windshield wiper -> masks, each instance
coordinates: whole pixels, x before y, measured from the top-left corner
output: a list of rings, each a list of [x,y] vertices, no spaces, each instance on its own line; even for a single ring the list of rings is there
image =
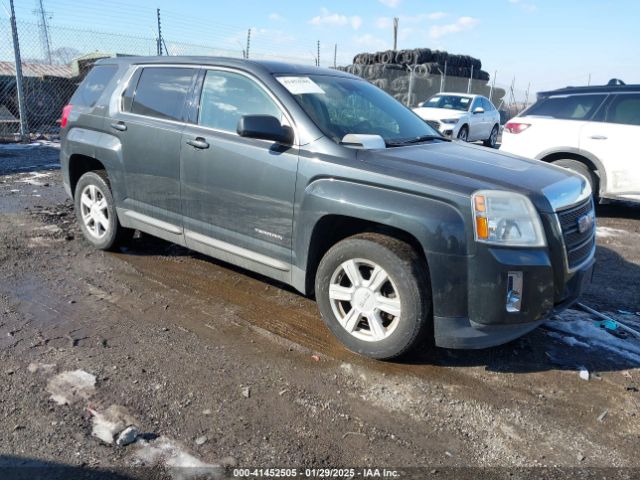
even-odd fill
[[[451,141],[451,140],[445,137],[438,135],[422,135],[422,136],[404,139],[393,140],[385,142],[387,146],[400,146],[420,143],[434,140]]]

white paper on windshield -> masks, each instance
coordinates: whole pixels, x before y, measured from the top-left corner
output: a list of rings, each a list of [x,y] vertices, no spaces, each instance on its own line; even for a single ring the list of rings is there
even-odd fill
[[[287,76],[285,77],[277,77],[277,80],[291,93],[295,95],[302,94],[325,94],[324,90],[312,80],[308,77],[304,76]]]

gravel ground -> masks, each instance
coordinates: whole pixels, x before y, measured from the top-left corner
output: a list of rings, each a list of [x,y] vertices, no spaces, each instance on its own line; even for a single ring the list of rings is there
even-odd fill
[[[95,252],[81,238],[70,203],[63,192],[55,145],[0,146],[0,379],[0,478],[35,478],[35,472],[69,478],[209,478],[232,474],[234,467],[372,467],[409,468],[403,478],[437,475],[461,478],[479,473],[457,467],[493,467],[497,478],[509,471],[523,479],[557,466],[574,476],[594,468],[636,468],[640,466],[640,340],[620,339],[598,329],[586,315],[572,310],[555,317],[543,327],[508,345],[483,351],[428,350],[396,363],[373,362],[345,351],[324,327],[314,303],[284,286],[143,234],[118,253]],[[598,271],[583,301],[640,329],[640,256],[640,207],[617,204],[598,207]],[[122,447],[108,441],[132,424],[140,431],[136,442]],[[637,470],[607,470],[610,475]]]

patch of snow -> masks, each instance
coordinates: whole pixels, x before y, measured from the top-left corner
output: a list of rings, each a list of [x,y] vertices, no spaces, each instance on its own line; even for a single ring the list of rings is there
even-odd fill
[[[599,238],[612,238],[630,236],[637,236],[637,233],[627,231],[622,229],[618,229],[609,227],[602,227],[598,226],[596,229],[596,236]]]
[[[56,364],[47,364],[35,362],[29,364],[27,368],[30,373],[42,373],[46,374],[53,373],[56,368]]]
[[[578,338],[580,342],[588,345],[590,349],[595,350],[600,349],[615,354],[635,363],[640,367],[640,339],[629,336],[626,340],[614,336],[598,326],[591,315],[572,309],[568,309],[545,323],[546,327],[569,336]],[[630,327],[640,331],[640,318],[627,316],[623,319],[618,315],[617,317]],[[615,319],[614,315],[604,312]],[[594,350],[593,355],[599,354]]]
[[[166,467],[174,480],[185,480],[199,478],[222,478],[224,471],[222,466],[215,464],[209,464],[202,461],[189,453],[180,445],[172,439],[165,437],[160,437],[152,441],[139,440],[137,443],[141,445],[136,454],[137,463],[149,466],[162,465]]]
[[[51,399],[60,405],[71,404],[81,400],[86,400],[94,394],[95,390],[96,377],[82,370],[76,370],[74,371],[65,371],[53,377],[48,383],[46,391],[51,394]]]
[[[19,183],[25,183],[36,186],[44,186],[45,182],[41,182],[37,180],[40,179],[47,178],[52,175],[48,173],[30,172],[28,178],[23,178],[16,181]]]
[[[0,144],[0,150],[28,150],[43,147],[50,147],[60,149],[60,143],[46,140],[34,142],[28,144],[18,143],[14,143]]]

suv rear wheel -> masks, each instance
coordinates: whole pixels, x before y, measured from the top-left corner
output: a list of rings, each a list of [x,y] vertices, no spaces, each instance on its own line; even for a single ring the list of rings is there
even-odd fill
[[[381,234],[366,233],[350,237],[334,245],[323,257],[318,268],[315,281],[316,299],[324,321],[341,342],[354,352],[378,359],[386,359],[399,356],[416,346],[421,340],[431,319],[430,311],[431,299],[426,264],[413,248],[404,242]]]
[[[78,221],[85,238],[95,247],[102,250],[108,250],[114,248],[126,240],[132,237],[133,231],[122,227],[118,221],[114,203],[109,184],[108,178],[105,171],[91,171],[82,175],[76,185],[74,197],[74,205]]]
[[[551,162],[552,164],[568,169],[585,177],[589,183],[595,200],[596,198],[597,200],[599,191],[598,190],[598,179],[595,173],[588,166],[581,162],[576,160],[570,159],[562,159]]]

